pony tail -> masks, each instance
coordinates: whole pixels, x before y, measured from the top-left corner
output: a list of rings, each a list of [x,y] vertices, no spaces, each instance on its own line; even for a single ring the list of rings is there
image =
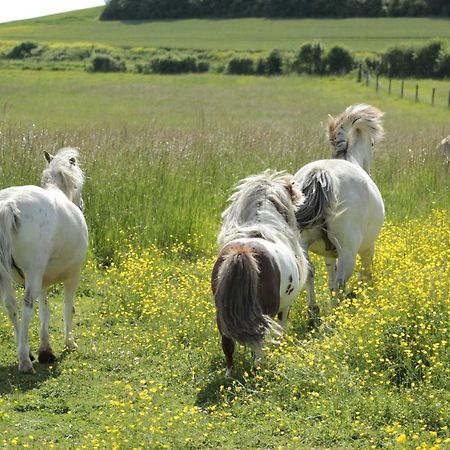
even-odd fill
[[[252,251],[249,247],[242,246],[236,249],[231,249],[229,254],[225,256],[218,273],[216,289],[214,293],[218,325],[222,335],[235,340],[244,345],[254,347],[262,345],[265,333],[269,329],[277,331],[277,324],[268,316],[263,314],[257,298],[257,293],[259,269],[257,261]]]
[[[295,213],[299,230],[308,229],[323,225],[325,222],[327,211],[330,205],[335,199],[333,178],[330,173],[323,169],[313,169],[308,173],[303,182],[299,187],[303,194],[304,198],[303,202],[297,209]]]
[[[333,148],[337,156],[350,150],[358,140],[358,132],[372,140],[373,145],[377,144],[384,138],[384,129],[382,124],[382,120],[384,113],[377,108],[366,104],[357,104],[346,107],[345,111],[335,118],[329,115],[328,132],[328,137]],[[350,140],[355,138],[355,142],[350,145]]]
[[[0,286],[11,281],[11,263],[12,259],[11,250],[12,232],[17,229],[19,222],[19,212],[16,205],[13,201],[0,202]]]

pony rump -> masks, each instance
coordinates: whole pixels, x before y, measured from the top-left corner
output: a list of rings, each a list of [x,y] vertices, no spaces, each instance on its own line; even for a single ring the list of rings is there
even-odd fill
[[[331,174],[327,171],[323,169],[313,169],[304,179],[302,183],[299,187],[304,197],[302,204],[297,208],[296,213],[297,224],[301,230],[313,228],[317,226],[324,226],[326,219],[326,215],[330,206],[335,200],[335,191],[334,182]]]
[[[42,187],[46,188],[50,185],[53,184],[63,191],[70,200],[73,200],[76,191],[81,192],[85,178],[83,172],[78,164],[79,153],[77,149],[73,148],[61,148],[54,157],[45,151],[45,155],[48,162],[48,166],[43,172],[41,181]]]
[[[235,340],[244,345],[248,345],[254,348],[262,346],[265,333],[269,329],[280,335],[280,326],[271,318],[263,313],[257,297],[259,269],[256,258],[251,248],[244,245],[231,246],[223,257],[223,261],[218,273],[217,284],[214,295],[218,325],[222,335]]]
[[[339,115],[335,118],[329,115],[328,132],[328,138],[335,152],[334,157],[346,156],[347,151],[351,152],[354,147],[362,137],[370,137],[374,146],[384,138],[384,130],[382,124],[382,119],[384,115],[378,108],[365,104],[356,104],[348,107]]]

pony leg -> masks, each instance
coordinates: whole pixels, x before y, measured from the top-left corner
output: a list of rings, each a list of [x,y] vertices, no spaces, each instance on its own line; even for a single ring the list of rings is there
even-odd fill
[[[336,273],[336,277],[334,289],[337,295],[337,299],[341,300],[345,298],[345,290],[346,284],[348,280],[353,273],[356,261],[356,252],[350,252],[346,251],[348,252],[343,252],[338,255],[338,259]]]
[[[233,355],[235,347],[235,344],[233,339],[227,337],[222,335],[222,348],[226,358],[226,373],[225,375],[227,378],[231,376],[233,363]]]
[[[74,303],[75,296],[78,285],[79,279],[79,271],[73,278],[69,279],[64,282],[64,345],[70,350],[76,350],[78,347],[74,340],[72,332],[73,328]]]
[[[325,257],[325,263],[327,268],[328,278],[328,283],[330,291],[331,292],[333,291],[335,287],[336,273],[336,258],[329,257]]]
[[[50,364],[55,362],[56,358],[51,348],[49,341],[49,331],[50,311],[47,300],[46,291],[44,288],[41,292],[39,303],[40,332],[40,346],[38,352],[38,361],[43,364]]]
[[[262,349],[262,345],[260,344],[253,344],[252,347],[254,354],[254,367],[256,368],[260,366],[261,364],[262,359],[264,355]]]
[[[10,283],[7,284],[9,285],[4,287],[3,297],[3,301],[9,318],[14,328],[16,346],[18,343],[19,326],[17,316],[17,308],[16,301],[12,287]]]
[[[19,362],[19,371],[23,373],[34,373],[34,369],[30,358],[29,337],[29,326],[34,310],[34,304],[35,300],[38,296],[41,289],[41,277],[25,277],[25,294],[23,303],[22,320],[18,335],[18,347],[17,351]]]
[[[306,293],[308,308],[308,326],[311,328],[316,328],[320,323],[320,311],[319,307],[316,302],[316,299],[314,286],[315,270],[313,266],[310,262],[308,257],[309,268],[306,283]]]
[[[373,244],[370,248],[365,251],[360,253],[361,263],[362,267],[361,278],[363,281],[370,282],[372,279],[373,262],[373,258],[375,250],[375,246]]]

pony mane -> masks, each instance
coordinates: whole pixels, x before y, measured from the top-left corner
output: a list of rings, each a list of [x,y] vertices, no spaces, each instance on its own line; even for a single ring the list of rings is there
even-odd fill
[[[76,148],[61,148],[52,158],[49,163],[47,168],[43,172],[41,182],[42,187],[47,188],[51,185],[55,185],[66,194],[71,201],[75,192],[81,193],[85,178],[83,172],[78,164],[79,153]]]
[[[353,146],[359,135],[367,136],[371,138],[373,146],[379,143],[384,138],[384,130],[382,124],[382,120],[384,113],[377,108],[367,104],[356,104],[348,107],[339,115],[335,118],[329,115],[328,132],[328,138],[337,156],[341,153],[351,152]]]
[[[283,241],[298,254],[301,250],[296,251],[299,245],[298,240],[298,229],[295,214],[297,206],[302,202],[302,194],[293,182],[292,176],[284,172],[276,172],[267,170],[259,174],[247,177],[239,182],[229,200],[231,204],[222,214],[223,225],[217,241],[221,247],[232,240],[245,237],[259,237],[274,242]]]

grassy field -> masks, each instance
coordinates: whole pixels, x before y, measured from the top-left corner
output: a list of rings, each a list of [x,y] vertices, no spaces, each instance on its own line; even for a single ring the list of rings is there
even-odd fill
[[[269,50],[276,48],[283,50],[296,50],[306,41],[319,40],[327,46],[338,44],[347,46],[352,50],[360,52],[382,52],[389,46],[401,43],[414,44],[421,44],[432,39],[439,38],[450,44],[450,23],[448,19],[405,18],[319,19],[290,20],[284,19],[183,20],[139,22],[99,21],[100,7],[77,12],[66,13],[39,19],[0,24],[0,41],[16,41],[31,40],[48,43],[57,42],[91,42],[97,44],[126,47],[156,47],[190,49],[225,50]]]
[[[0,70],[0,187],[38,182],[44,163],[43,150],[53,151],[64,145],[79,146],[87,179],[84,198],[91,239],[91,250],[79,290],[75,328],[79,351],[70,355],[62,347],[61,288],[54,288],[51,297],[53,315],[51,334],[59,362],[50,368],[36,363],[36,376],[18,375],[12,329],[2,309],[0,312],[0,446],[40,448],[364,448],[377,447],[444,449],[450,445],[448,404],[450,400],[449,301],[450,198],[449,167],[435,146],[449,131],[448,110],[390,96],[346,78],[194,76],[145,76],[133,74],[94,75],[81,72],[47,72]],[[308,334],[304,292],[295,304],[283,344],[269,346],[263,366],[255,372],[250,365],[249,351],[239,348],[234,379],[224,379],[224,363],[215,326],[209,280],[221,214],[234,183],[242,177],[269,167],[293,172],[308,161],[329,155],[324,130],[328,113],[337,114],[350,104],[363,101],[385,110],[386,139],[376,150],[373,174],[386,202],[387,219],[377,250],[374,286],[354,284],[358,297],[331,310],[323,262],[315,259],[317,274],[316,288],[324,323],[316,333]],[[31,327],[31,348],[38,347],[37,316]]]

